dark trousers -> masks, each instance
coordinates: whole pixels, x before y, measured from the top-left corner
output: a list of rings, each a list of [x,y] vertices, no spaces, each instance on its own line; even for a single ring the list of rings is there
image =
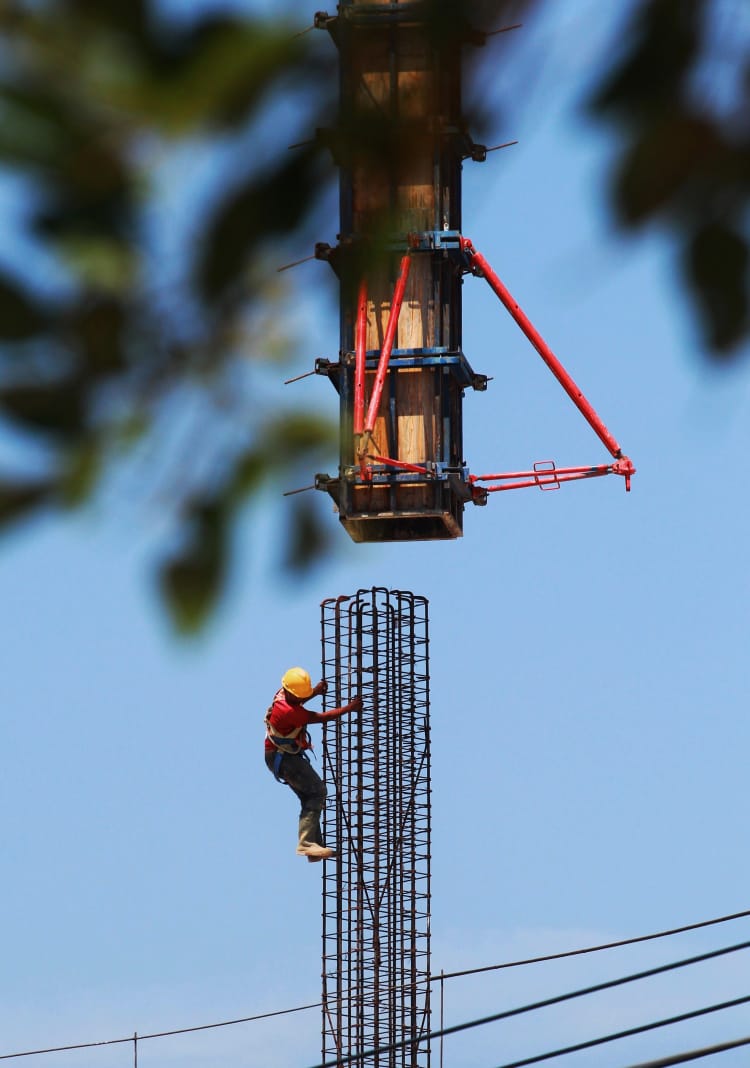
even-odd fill
[[[326,797],[326,788],[321,778],[313,768],[308,760],[300,754],[295,755],[283,754],[279,772],[281,777],[297,796],[301,805],[301,814],[308,812],[320,813],[323,809]],[[276,752],[270,752],[265,755],[266,764],[272,773]]]
[[[322,845],[322,839],[319,819],[326,800],[326,789],[322,780],[306,758],[301,755],[283,754],[278,773],[299,799],[301,806],[299,824],[299,842],[301,846],[306,840]],[[276,751],[265,753],[266,764],[272,774]]]

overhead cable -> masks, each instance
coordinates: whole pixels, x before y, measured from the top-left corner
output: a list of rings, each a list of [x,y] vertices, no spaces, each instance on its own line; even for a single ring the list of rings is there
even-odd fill
[[[689,1020],[750,1002],[750,994],[740,998],[695,1010],[664,1019],[585,1041],[569,1046],[504,1064],[498,1068],[519,1068],[587,1049],[604,1044]],[[670,1061],[666,1063],[680,1063]]]
[[[446,1028],[433,1031],[420,1039],[425,1041],[485,1025],[602,991],[739,951],[750,947],[750,942],[746,941],[741,943],[659,966],[556,996]],[[316,1064],[311,1068],[335,1068],[361,1058],[365,1060],[393,1050],[400,1049],[413,1044],[413,1037],[362,1052],[340,1056],[334,1060]]]
[[[251,1022],[320,1007],[321,1002],[291,1008],[271,1011],[242,1018],[147,1034],[138,1034],[137,1038],[139,1042],[149,1039],[168,1037]],[[126,1037],[80,1043],[13,1053],[0,1054],[0,1060],[33,1056],[52,1053],[130,1043],[134,1041],[133,1035]]]
[[[627,1066],[627,1068],[667,1068],[734,1049],[750,1044],[750,1035],[742,1038],[680,1053],[637,1064]]]
[[[551,954],[429,976],[429,982],[438,982],[446,979],[517,967],[586,954],[657,939],[728,922],[750,916],[750,909],[653,933],[612,942]],[[154,1038],[168,1037],[237,1025],[277,1016],[286,1015],[321,1007],[322,1001],[234,1019],[169,1030],[138,1036],[138,1042]],[[4,1054],[0,1054],[0,1060],[36,1056],[45,1054],[106,1046],[133,1042],[133,1036],[105,1040],[85,1042]],[[446,1032],[434,1032],[436,1037]]]
[[[560,959],[602,951],[670,936],[750,916],[750,909],[739,912],[662,931],[578,949],[491,965],[430,976],[430,982],[436,982],[445,979],[459,977]]]

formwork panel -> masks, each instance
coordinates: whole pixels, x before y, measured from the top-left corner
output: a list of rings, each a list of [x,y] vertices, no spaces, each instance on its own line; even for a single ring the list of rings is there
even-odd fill
[[[354,1067],[428,1068],[430,1017],[430,766],[428,601],[411,593],[374,588],[323,602],[321,613],[323,676],[328,683],[327,706],[337,707],[358,693],[363,697],[363,710],[323,725],[323,767],[328,796],[324,819],[325,841],[338,844],[338,859],[325,863],[323,883],[323,992],[322,1049],[324,1061],[346,1055]],[[381,1053],[372,1052],[383,1046],[395,1047]]]

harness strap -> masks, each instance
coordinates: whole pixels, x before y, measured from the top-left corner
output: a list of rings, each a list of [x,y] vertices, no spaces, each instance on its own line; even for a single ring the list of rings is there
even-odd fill
[[[280,771],[283,755],[300,755],[305,759],[309,760],[303,742],[309,742],[309,736],[304,726],[299,726],[286,735],[275,734],[271,725],[271,716],[274,706],[269,706],[264,720],[266,728],[266,736],[275,750],[273,765],[272,769],[274,776],[278,782],[283,783],[287,782],[281,776]]]
[[[306,752],[302,751],[298,754],[285,754],[282,750],[277,750],[274,755],[274,758],[272,766],[272,771],[275,778],[279,783],[286,784],[286,780],[281,776],[281,765],[284,755],[299,755],[305,760],[309,762],[309,758]]]
[[[274,706],[270,706],[265,716],[266,735],[268,739],[275,748],[293,754],[300,752],[304,747],[298,739],[302,734],[302,741],[307,740],[307,732],[303,726],[296,727],[292,731],[285,735],[277,734],[273,729],[271,725],[271,716]]]

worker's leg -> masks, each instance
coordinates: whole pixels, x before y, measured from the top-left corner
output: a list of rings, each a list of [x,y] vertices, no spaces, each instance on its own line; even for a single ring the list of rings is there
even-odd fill
[[[311,842],[322,846],[322,837],[320,827],[320,816],[325,802],[326,792],[324,784],[309,762],[302,755],[292,756],[286,755],[283,757],[281,774],[287,783],[297,796],[301,804],[299,829],[300,833],[300,845]]]
[[[280,769],[280,775],[294,792],[300,801],[299,834],[297,853],[317,857],[331,856],[332,851],[323,846],[320,824],[320,815],[325,804],[326,792],[324,783],[308,761],[300,755],[283,754]]]

